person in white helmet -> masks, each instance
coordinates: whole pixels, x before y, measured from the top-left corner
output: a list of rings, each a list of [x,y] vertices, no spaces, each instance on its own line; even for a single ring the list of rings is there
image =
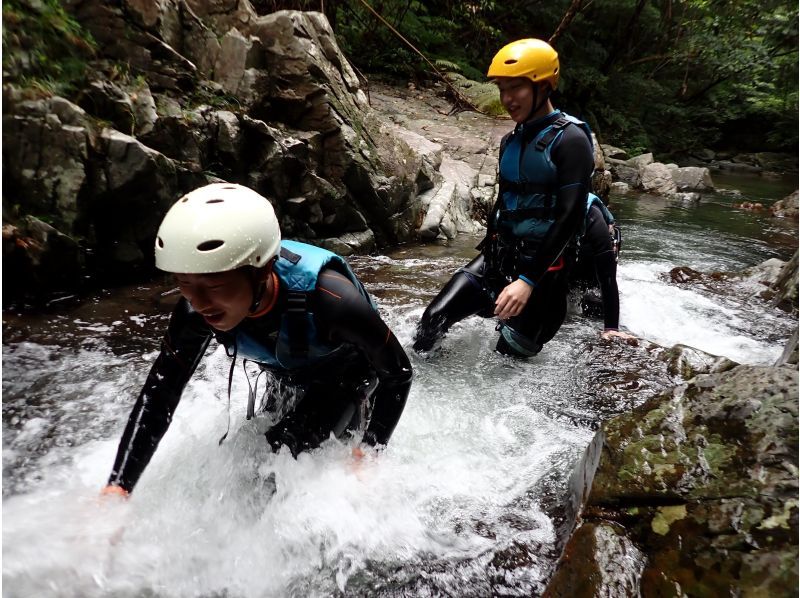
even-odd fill
[[[174,274],[182,297],[174,310],[159,354],[138,397],[122,437],[104,494],[130,494],[170,424],[185,386],[213,338],[224,345],[232,360],[231,373],[238,357],[255,362],[272,378],[260,407],[275,423],[266,433],[268,444],[276,451],[285,446],[294,454],[317,447],[332,434],[340,438],[363,432],[362,441],[369,446],[386,445],[401,415],[411,385],[412,369],[403,348],[378,313],[370,297],[344,259],[324,249],[292,241],[283,241],[271,202],[249,188],[234,184],[217,183],[198,188],[178,200],[164,217],[155,242],[156,267]],[[255,395],[252,391],[247,415],[248,419],[256,413]]]

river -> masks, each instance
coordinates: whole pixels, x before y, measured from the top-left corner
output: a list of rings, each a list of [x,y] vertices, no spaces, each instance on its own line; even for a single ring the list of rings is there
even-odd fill
[[[100,292],[80,302],[57,302],[44,314],[4,312],[3,369],[3,595],[9,598],[46,597],[499,596],[527,596],[541,594],[563,541],[566,480],[602,418],[631,408],[672,382],[662,371],[630,373],[634,366],[621,363],[614,343],[597,341],[601,324],[572,311],[561,331],[539,356],[523,362],[493,354],[495,322],[474,318],[454,326],[436,357],[410,356],[416,373],[407,407],[388,449],[356,466],[346,445],[332,441],[294,461],[288,453],[270,454],[263,437],[264,421],[244,419],[248,386],[241,372],[234,377],[230,435],[223,445],[216,444],[227,424],[227,356],[213,347],[188,386],[171,427],[130,501],[98,500],[128,414],[155,355],[167,318],[169,281]],[[770,364],[778,357],[797,321],[757,297],[763,287],[753,280],[729,281],[721,287],[671,284],[664,273],[679,265],[703,271],[737,271],[775,256],[787,260],[797,246],[797,228],[789,223],[732,207],[743,198],[716,192],[693,206],[635,194],[613,198],[612,206],[623,228],[624,244],[619,273],[622,327],[646,340],[666,346],[682,343],[744,363]],[[477,239],[461,237],[449,245],[405,246],[382,255],[351,259],[402,344],[410,349],[414,327],[428,301],[456,268],[472,257]],[[791,191],[795,182],[714,178],[720,187],[747,189],[744,198],[769,203]]]

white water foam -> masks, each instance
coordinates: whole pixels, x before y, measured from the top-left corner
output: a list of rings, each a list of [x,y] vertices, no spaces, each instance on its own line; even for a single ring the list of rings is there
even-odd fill
[[[347,587],[348,581],[371,561],[399,566],[425,560],[475,558],[496,546],[520,536],[546,544],[555,541],[551,520],[537,507],[518,508],[527,528],[521,532],[501,517],[566,450],[572,460],[591,435],[587,432],[574,433],[526,405],[525,396],[509,397],[499,378],[518,388],[530,373],[493,355],[484,369],[493,323],[472,319],[455,329],[451,340],[467,350],[435,362],[415,359],[416,378],[407,407],[388,449],[356,465],[348,445],[331,440],[320,449],[295,460],[287,453],[270,454],[263,436],[263,421],[244,421],[244,401],[235,399],[232,409],[233,432],[221,447],[216,442],[225,429],[227,359],[221,349],[210,355],[187,388],[169,431],[129,501],[98,500],[97,495],[109,472],[116,449],[117,438],[90,441],[75,448],[53,449],[52,454],[68,453],[71,458],[40,463],[40,481],[31,483],[29,491],[4,500],[3,568],[4,596],[135,596],[148,591],[158,596],[328,596]],[[403,342],[412,335],[406,323],[392,322]],[[233,397],[246,396],[246,382],[236,376]],[[413,321],[418,314],[393,313],[394,320]],[[495,537],[487,538],[481,527],[490,528]],[[40,426],[32,419],[25,428]]]
[[[620,320],[622,325],[637,335],[667,347],[679,344],[687,345],[715,355],[725,356],[737,362],[760,365],[771,365],[780,355],[791,330],[789,320],[756,296],[746,305],[722,296],[710,296],[689,285],[671,285],[664,282],[661,277],[673,267],[663,262],[642,261],[621,263],[617,273],[620,292]],[[777,331],[785,329],[785,336],[777,342],[752,333],[757,321],[760,328],[771,327]]]

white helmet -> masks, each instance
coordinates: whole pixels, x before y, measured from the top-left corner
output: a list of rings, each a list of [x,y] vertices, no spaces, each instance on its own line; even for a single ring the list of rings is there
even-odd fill
[[[194,190],[177,201],[166,214],[158,231],[155,246],[156,267],[166,272],[201,274],[229,271],[246,265],[258,267],[264,266],[278,253],[281,239],[279,226],[272,206],[268,200],[256,192],[244,186],[228,183],[214,183]]]

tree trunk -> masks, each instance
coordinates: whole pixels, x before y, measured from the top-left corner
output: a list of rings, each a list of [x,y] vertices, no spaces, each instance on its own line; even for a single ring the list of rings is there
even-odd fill
[[[630,43],[631,39],[630,31],[632,32],[643,10],[646,0],[638,0],[637,4],[626,26],[617,37],[613,46],[609,53],[607,58],[601,69],[602,74],[608,74],[611,68],[616,61],[624,45]]]
[[[557,28],[548,41],[549,45],[554,45],[556,41],[567,28],[578,13],[582,7],[583,0],[572,0],[570,5]]]

